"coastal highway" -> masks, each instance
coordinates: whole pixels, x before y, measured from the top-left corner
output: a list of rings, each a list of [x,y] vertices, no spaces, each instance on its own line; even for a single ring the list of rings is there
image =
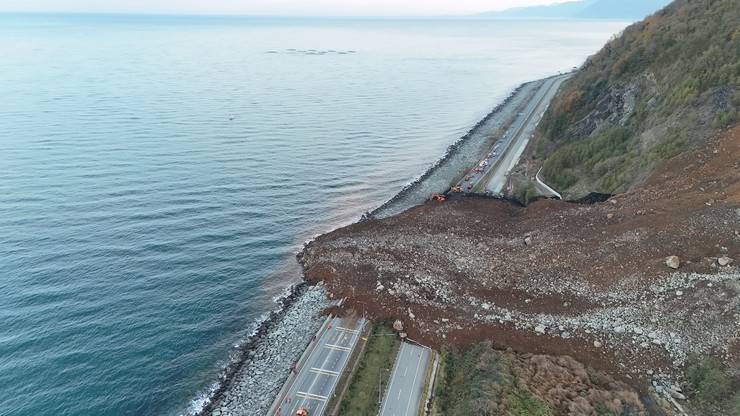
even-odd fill
[[[541,117],[563,81],[570,77],[570,74],[551,77],[542,81],[540,86],[522,111],[518,114],[505,133],[503,137],[496,142],[481,162],[485,161],[484,166],[477,165],[458,185],[465,192],[486,192],[494,194],[500,194],[506,183],[510,170],[516,165]]]
[[[382,403],[380,416],[408,416],[417,415],[423,394],[423,390],[426,380],[427,371],[429,367],[432,355],[429,348],[416,345],[407,342],[403,342],[399,351],[385,396]]]
[[[305,408],[311,416],[319,416],[324,414],[327,404],[334,394],[339,379],[346,367],[353,350],[357,344],[366,321],[362,318],[349,317],[347,318],[332,318],[324,324],[304,355],[273,405],[270,415],[279,416],[294,416],[299,409]]]
[[[516,166],[545,110],[546,110],[555,94],[564,80],[571,76],[569,74],[551,78],[547,80],[512,126],[511,130],[512,134],[506,149],[498,163],[497,169],[492,169],[490,175],[482,180],[487,192],[500,194],[505,186],[510,171]]]

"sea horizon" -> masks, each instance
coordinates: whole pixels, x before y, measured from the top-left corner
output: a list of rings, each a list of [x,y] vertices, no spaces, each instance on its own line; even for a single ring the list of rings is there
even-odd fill
[[[7,325],[0,329],[1,383],[5,388],[0,407],[20,415],[181,414],[214,383],[232,351],[273,307],[275,296],[302,277],[294,255],[307,239],[358,219],[366,211],[383,203],[443,156],[448,148],[522,83],[571,70],[627,23],[596,21],[522,21],[433,18],[278,17],[127,14],[64,14],[0,13],[0,48],[7,55],[0,87],[8,93],[0,107],[0,162],[7,168],[0,175],[0,270],[5,297],[0,303]]]
[[[96,11],[69,11],[65,10],[49,11],[20,11],[0,11],[0,16],[11,16],[65,17],[84,16],[144,18],[150,17],[155,18],[188,18],[208,20],[221,18],[238,20],[251,19],[317,20],[319,20],[400,21],[468,21],[475,20],[495,22],[539,22],[557,22],[562,21],[618,23],[622,25],[629,23],[623,19],[613,18],[545,17],[532,17],[528,18],[516,17],[492,17],[475,14],[447,15],[326,15],[319,14],[315,15],[268,14],[214,13],[177,12],[171,11],[156,12]]]

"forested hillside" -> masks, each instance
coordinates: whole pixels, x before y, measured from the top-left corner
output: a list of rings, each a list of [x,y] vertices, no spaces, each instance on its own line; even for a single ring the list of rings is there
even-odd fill
[[[677,0],[669,6],[644,20],[629,27],[588,60],[558,94],[540,125],[535,157],[544,160],[543,177],[568,197],[577,197],[590,192],[616,193],[626,191],[646,178],[656,164],[690,147],[699,145],[719,130],[737,122],[740,102],[740,0]]]

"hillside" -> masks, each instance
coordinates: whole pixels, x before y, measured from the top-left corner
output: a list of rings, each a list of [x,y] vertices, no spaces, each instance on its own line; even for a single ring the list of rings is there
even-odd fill
[[[581,0],[543,6],[519,7],[496,12],[480,13],[477,17],[521,19],[554,18],[614,19],[639,20],[655,12],[668,4],[669,0]]]
[[[681,405],[697,409],[691,415],[739,415],[740,393],[731,394],[740,383],[740,269],[734,265],[740,256],[740,126],[708,141],[701,149],[687,151],[667,161],[633,192],[610,199],[607,203],[585,205],[542,199],[525,208],[502,200],[477,197],[454,197],[443,203],[430,202],[390,218],[360,222],[318,237],[299,255],[309,282],[323,281],[335,298],[346,298],[345,307],[361,309],[377,319],[402,319],[410,338],[438,348],[466,348],[478,342],[492,341],[495,346],[529,354],[568,355],[592,368],[612,374],[643,392],[664,392],[666,387],[679,386],[695,400]],[[708,387],[692,386],[690,371],[694,357],[716,356],[716,376]],[[567,385],[568,375],[559,383],[568,395],[582,388],[581,384]],[[559,401],[532,387],[529,392],[540,401]],[[678,264],[669,265],[668,257],[677,256]],[[587,413],[552,412],[556,414],[592,415]],[[730,409],[725,412],[706,410],[715,407]]]
[[[315,238],[298,256],[309,282],[323,282],[333,297],[346,299],[342,307],[360,310],[377,320],[401,320],[409,338],[442,351],[432,415],[500,414],[505,415],[622,415],[740,416],[740,225],[740,126],[736,125],[740,100],[740,8],[737,0],[679,0],[660,12],[629,28],[595,55],[567,82],[551,105],[527,151],[525,175],[533,175],[543,164],[544,179],[572,198],[592,192],[617,193],[601,203],[583,204],[552,200],[536,200],[526,207],[501,199],[453,194],[444,202],[431,201],[389,218],[365,220]]]
[[[665,9],[630,27],[588,60],[578,72],[566,83],[546,114],[540,126],[534,158],[544,162],[543,177],[568,198],[578,197],[590,192],[615,193],[627,191],[643,181],[657,164],[689,148],[697,147],[713,134],[736,121],[740,102],[740,3],[736,0],[677,0]]]

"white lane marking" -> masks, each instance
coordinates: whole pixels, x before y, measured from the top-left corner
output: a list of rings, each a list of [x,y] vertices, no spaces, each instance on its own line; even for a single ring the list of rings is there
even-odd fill
[[[403,377],[406,377],[408,369],[408,365],[407,365],[404,370]]]
[[[545,101],[545,99],[550,93],[557,82],[561,83],[568,77],[560,77],[563,79],[554,79],[548,80],[542,84],[530,101],[527,106],[527,110],[519,114],[517,121],[521,125],[517,126],[516,132],[512,138],[507,144],[506,148],[512,145],[516,145],[517,140],[529,124],[526,122],[541,106]],[[486,184],[486,189],[494,181],[494,177],[497,176],[495,172],[493,174]],[[500,163],[504,164],[506,163],[506,159],[502,158]],[[504,174],[504,178],[508,176],[510,169]],[[473,186],[477,186],[481,178]],[[534,123],[533,126],[536,127],[538,123]],[[545,106],[549,106],[549,102]]]
[[[413,389],[416,384],[416,382],[418,375],[419,371],[419,367],[420,367],[422,362],[421,357],[421,355],[419,361],[418,359],[417,367],[412,384],[411,385]],[[409,407],[411,403],[411,398],[412,394],[410,394],[404,414],[407,415],[409,414]],[[423,352],[426,350],[422,350],[422,354],[423,356]]]
[[[400,400],[401,398],[402,389],[399,389],[397,400]]]
[[[381,415],[386,414],[385,411],[387,404],[389,400],[387,400],[389,395],[392,390],[395,379],[394,375],[398,369],[399,362],[402,360],[403,352],[406,343],[402,342],[399,354],[394,365],[394,368],[391,374],[390,379],[390,383],[387,388],[387,392],[386,399],[384,399],[383,404],[381,411]]]
[[[339,375],[339,372],[317,368],[313,367],[309,371],[319,374],[333,376],[335,377]]]
[[[330,351],[324,358],[319,367],[324,369],[328,360],[332,357],[333,351]],[[309,386],[308,390],[313,390],[314,387],[318,378],[317,376],[314,376]],[[300,406],[303,406],[307,397],[302,397],[303,399],[300,404]],[[293,415],[296,412],[299,407],[293,408]],[[333,324],[338,320],[335,318],[332,322]],[[325,335],[328,337],[331,335],[327,332]]]
[[[305,392],[298,392],[297,391],[296,396],[301,397],[305,399],[312,400],[316,400],[324,402],[329,398],[326,396],[319,395]]]
[[[325,409],[322,407],[326,404],[315,396],[319,395],[306,396],[306,392],[300,392],[295,396],[303,400],[296,400],[292,406],[292,411],[287,414],[292,415],[300,408],[305,406],[310,409],[312,402],[306,402],[314,399],[317,407],[310,413],[313,415],[321,415]],[[345,351],[329,348],[333,350],[324,356],[323,360],[318,367],[311,367],[323,369],[329,367],[327,364],[332,361],[338,363],[341,361],[345,361],[343,366],[346,366],[346,362],[349,358],[349,354]],[[334,318],[329,325],[323,334],[319,337],[318,342],[324,342],[324,346],[331,345],[325,342],[332,339],[340,339],[343,334],[339,331],[330,331],[338,327],[334,325],[342,321],[340,318]],[[312,371],[305,372],[301,371],[298,375],[303,375],[303,380],[311,380],[308,390],[314,390],[319,377],[314,375],[312,381],[308,376]],[[315,366],[320,358],[321,349],[316,349],[312,353],[307,362],[313,362]],[[359,336],[359,329],[358,334],[351,336],[351,343],[352,347],[347,349],[350,350],[354,347]],[[333,391],[339,378],[334,376],[330,391]],[[298,389],[298,376],[293,382],[293,388]],[[342,351],[338,358],[335,355],[335,351]]]
[[[350,343],[351,347],[344,347],[338,345],[324,344],[324,347],[340,347],[338,348],[327,348],[333,350],[328,353],[319,367],[323,369],[327,367],[327,363],[333,356],[335,351],[341,351],[340,357],[336,357],[336,363],[342,362],[340,369],[343,369],[349,359],[349,354],[345,353],[352,350],[356,344],[359,337],[359,330],[357,334],[350,336]],[[324,403],[318,403],[316,410],[312,414],[317,416],[322,414],[324,410],[322,407]],[[330,384],[329,395],[333,392],[339,377],[335,377]],[[309,390],[314,390],[319,377],[315,375],[308,389]],[[303,398],[301,405],[303,405],[307,399],[315,399],[303,396],[298,396]],[[343,334],[338,331],[334,331],[334,334],[338,334],[341,340]],[[319,397],[329,397],[312,394],[310,396]],[[327,337],[331,338],[331,334],[327,334]],[[342,320],[335,319],[335,322],[340,321]],[[293,411],[298,411],[296,407]],[[342,348],[346,348],[346,351],[341,349]],[[324,381],[324,385],[326,385],[326,381]]]
[[[360,332],[357,330],[341,327],[336,327],[336,330],[341,331],[348,332],[354,334],[356,334]]]
[[[504,149],[508,148],[511,143],[519,134],[519,133],[523,128],[527,119],[533,114],[534,110],[532,107],[537,107],[537,103],[541,102],[542,99],[550,89],[554,80],[548,80],[543,82],[527,105],[525,111],[518,113],[517,118],[513,124],[518,124],[516,128],[517,133],[512,140],[508,141]],[[482,172],[480,176],[472,174],[475,180],[471,182],[475,188],[487,173],[491,170],[493,163],[487,169]],[[504,136],[505,138],[511,133],[512,129],[509,129]],[[537,98],[541,92],[543,96],[542,98]],[[547,85],[547,91],[544,90]]]
[[[324,347],[329,349],[341,351],[350,351],[351,349],[350,347],[340,346],[342,345],[330,344],[325,344]]]

